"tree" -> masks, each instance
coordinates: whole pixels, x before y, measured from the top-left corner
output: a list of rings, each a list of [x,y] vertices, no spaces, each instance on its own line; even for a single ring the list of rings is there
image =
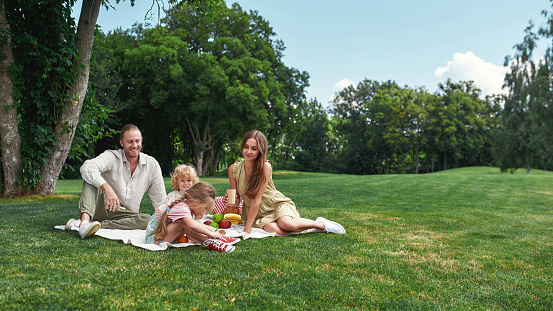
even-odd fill
[[[40,170],[41,174],[41,178],[36,190],[40,194],[45,195],[54,193],[57,180],[70,150],[75,134],[88,85],[89,73],[90,68],[88,62],[90,58],[94,37],[94,31],[100,8],[100,1],[83,0],[83,3],[76,34],[75,43],[78,57],[73,60],[72,67],[75,73],[74,79],[70,84],[70,89],[61,113],[58,117],[54,128],[55,142],[52,153],[46,159]]]
[[[299,123],[303,125],[301,131],[298,135],[293,146],[295,147],[294,158],[294,169],[303,171],[322,172],[327,172],[332,170],[333,157],[335,148],[333,143],[330,138],[330,123],[327,115],[319,102],[315,100],[311,100],[307,103],[307,107],[301,111],[302,115]]]
[[[381,83],[369,80],[364,80],[356,86],[351,85],[338,92],[332,102],[332,112],[335,118],[335,129],[339,134],[339,143],[343,148],[338,158],[344,165],[346,169],[345,173],[361,174],[366,173],[371,165],[371,159],[372,159],[366,134],[369,126],[369,122],[367,112],[365,105],[372,100],[377,93]]]
[[[30,1],[21,3],[13,2],[5,2],[5,12],[10,25],[11,45],[3,47],[3,51],[10,49],[17,51],[9,73],[2,70],[3,78],[11,80],[14,85],[13,100],[20,107],[19,114],[22,121],[17,127],[2,128],[4,137],[7,131],[19,131],[24,134],[22,144],[24,160],[20,169],[20,182],[5,180],[5,189],[14,192],[17,182],[20,190],[36,192],[42,194],[50,194],[54,192],[55,184],[71,145],[87,85],[87,66],[82,66],[90,51],[86,43],[92,36],[100,4],[86,0],[83,4],[82,14],[89,20],[80,22],[76,37],[73,42],[74,24],[70,14],[73,1],[62,2],[56,1]],[[3,152],[16,153],[8,148]]]
[[[20,193],[37,193],[45,195],[54,193],[56,181],[72,148],[72,143],[75,135],[88,136],[93,130],[86,133],[77,134],[78,124],[88,87],[89,69],[88,63],[94,39],[95,26],[101,5],[110,6],[109,1],[84,0],[77,28],[70,13],[76,0],[56,1],[52,0],[6,1],[2,0],[0,8],[0,47],[2,64],[0,68],[2,107],[7,113],[2,115],[0,130],[0,139],[2,139],[2,163],[4,196]],[[14,171],[15,166],[18,171],[16,178]],[[161,0],[152,0],[153,5]],[[208,0],[208,5],[217,0]],[[173,0],[169,3],[176,3],[180,1]],[[132,6],[135,0],[130,0]]]
[[[337,133],[340,163],[345,163],[345,170],[350,173],[361,174],[419,172],[423,155],[426,160],[427,171],[435,170],[434,160],[441,159],[444,169],[453,166],[486,165],[491,164],[492,130],[497,129],[498,104],[491,105],[492,99],[483,100],[479,98],[480,92],[471,81],[454,83],[449,81],[439,85],[442,94],[430,94],[423,88],[400,87],[390,81],[383,83],[365,80],[356,87],[350,86],[339,92],[334,100],[332,126],[332,130]]]
[[[281,86],[280,89],[284,97],[284,101],[286,105],[286,110],[280,110],[275,107],[270,108],[269,115],[273,117],[273,124],[268,130],[267,136],[270,148],[269,153],[269,157],[275,161],[274,168],[284,168],[294,166],[296,160],[293,156],[295,152],[296,143],[299,139],[307,124],[304,117],[312,112],[316,114],[320,112],[326,114],[322,109],[315,99],[307,101],[305,91],[308,86],[309,74],[304,71],[302,72],[297,69],[286,67],[283,63],[279,62],[274,70],[276,75],[276,79]]]
[[[428,95],[428,99],[425,103],[426,118],[423,124],[424,132],[424,136],[423,140],[426,148],[427,159],[431,158],[431,165],[427,164],[427,172],[435,172],[435,162],[437,154],[440,150],[440,142],[443,142],[442,136],[449,131],[448,127],[453,125],[450,121],[445,118],[445,110],[440,98],[437,94]]]
[[[509,91],[505,99],[504,108],[501,115],[503,128],[497,132],[499,162],[502,171],[513,171],[522,166],[530,173],[532,168],[538,168],[549,169],[553,168],[553,160],[551,156],[553,141],[552,135],[553,127],[551,120],[553,116],[553,107],[551,103],[553,99],[553,79],[551,74],[553,67],[553,45],[548,45],[544,57],[537,62],[533,56],[538,43],[542,38],[549,43],[553,35],[553,10],[542,12],[546,19],[546,23],[535,32],[532,20],[526,29],[523,41],[515,46],[515,52],[513,57],[507,56],[504,64],[510,68],[505,78],[505,86]],[[553,1],[549,2],[553,8]]]
[[[516,53],[513,60],[508,56],[505,61],[505,66],[510,65],[510,69],[505,78],[505,85],[509,90],[502,115],[503,125],[503,131],[497,133],[500,159],[500,166],[502,171],[517,169],[524,166],[529,174],[532,166],[537,164],[535,139],[539,136],[539,118],[537,106],[540,102],[535,86],[538,69],[532,59],[532,55],[534,51],[538,37],[533,31],[533,26],[531,22],[525,31],[526,34],[522,43],[515,45]]]
[[[245,12],[235,3],[230,9],[222,3],[211,7],[210,15],[206,13],[204,8],[188,5],[176,6],[169,10],[161,26],[140,31],[136,39],[136,47],[129,48],[125,53],[125,59],[122,71],[127,78],[123,80],[118,96],[127,106],[117,114],[136,120],[147,133],[153,127],[166,130],[178,144],[166,143],[151,154],[157,157],[157,153],[168,148],[188,146],[200,176],[215,171],[224,145],[241,138],[246,131],[255,128],[266,132],[278,128],[290,119],[296,98],[301,98],[306,75],[284,66],[282,59],[283,44],[272,39],[275,35],[268,23],[255,12]],[[145,128],[148,119],[155,120]]]
[[[182,106],[187,122],[189,135],[192,139],[195,150],[197,166],[202,172],[206,172],[209,165],[217,162],[221,148],[226,141],[238,139],[248,130],[255,128],[269,133],[277,123],[277,117],[288,110],[277,73],[282,66],[282,52],[284,48],[281,42],[272,40],[275,34],[267,21],[260,16],[257,11],[244,12],[238,4],[234,3],[230,9],[223,3],[214,7],[213,17],[209,17],[190,6],[175,7],[167,20],[168,28],[176,33],[182,33],[183,40],[190,45],[190,52],[200,58],[203,67],[199,70],[195,85],[194,95],[188,105]],[[207,158],[203,159],[203,153],[207,152]]]
[[[463,81],[455,83],[448,80],[444,83],[439,85],[442,94],[441,98],[446,110],[448,121],[453,123],[450,131],[448,133],[451,143],[444,147],[444,158],[449,155],[448,159],[451,167],[489,164],[489,160],[483,159],[480,155],[484,153],[483,148],[490,134],[486,120],[484,116],[490,112],[490,103],[480,99],[480,90],[475,87],[473,81]],[[449,163],[444,160],[444,167]]]
[[[15,183],[17,179],[17,171],[19,166],[21,147],[20,148],[21,141],[18,130],[17,115],[17,108],[13,99],[13,83],[9,76],[8,71],[14,60],[13,57],[11,43],[11,34],[9,24],[6,17],[4,2],[0,0],[0,104],[0,111],[0,135],[2,155],[2,164],[4,176],[3,180],[4,186],[4,196],[10,195],[16,190]]]
[[[79,25],[75,33],[74,23],[70,15],[74,1],[28,1],[21,3],[15,1],[2,3],[2,13],[6,13],[7,24],[3,24],[4,36],[9,36],[11,40],[2,40],[2,51],[8,61],[13,50],[18,51],[10,67],[1,71],[2,79],[13,83],[12,101],[3,101],[8,107],[19,106],[21,110],[13,114],[10,107],[4,121],[9,126],[1,128],[2,133],[3,153],[10,155],[19,155],[18,148],[23,148],[19,182],[13,179],[13,163],[18,162],[9,157],[3,157],[3,167],[8,167],[8,175],[4,182],[4,196],[20,191],[28,191],[44,194],[52,194],[55,189],[55,183],[69,152],[86,92],[88,80],[88,67],[87,62],[92,44],[94,29],[101,2],[84,0]],[[18,145],[16,131],[24,134],[22,143]],[[18,114],[23,122],[17,122]]]
[[[405,174],[405,159],[408,152],[415,146],[416,151],[413,152],[413,157],[417,161],[415,170],[418,174],[418,153],[420,142],[420,135],[422,114],[416,98],[419,95],[409,88],[401,88],[393,87],[388,90],[380,90],[377,96],[378,100],[383,102],[390,107],[389,121],[384,136],[388,144],[392,146],[393,150],[401,153],[401,167],[400,172]]]

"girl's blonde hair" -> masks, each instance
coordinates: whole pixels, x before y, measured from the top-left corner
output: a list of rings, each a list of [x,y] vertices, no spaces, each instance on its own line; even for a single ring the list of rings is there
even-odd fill
[[[257,130],[252,130],[245,135],[242,141],[241,147],[242,151],[248,139],[253,138],[257,141],[258,149],[259,153],[257,158],[255,159],[254,166],[253,170],[248,180],[246,187],[245,195],[252,199],[257,195],[262,184],[265,180],[264,167],[266,160],[268,147],[267,140],[263,133]]]
[[[195,167],[189,164],[181,164],[176,167],[171,175],[171,177],[172,189],[178,191],[179,189],[179,181],[182,179],[188,179],[192,180],[194,184],[198,183],[199,179]]]
[[[167,220],[170,208],[179,203],[184,202],[190,199],[199,199],[199,206],[205,206],[207,210],[207,214],[211,212],[215,203],[215,191],[213,187],[209,184],[204,182],[198,182],[188,189],[184,191],[184,193],[182,197],[170,203],[159,221],[155,231],[154,239],[156,244],[159,244],[165,237],[167,233]]]

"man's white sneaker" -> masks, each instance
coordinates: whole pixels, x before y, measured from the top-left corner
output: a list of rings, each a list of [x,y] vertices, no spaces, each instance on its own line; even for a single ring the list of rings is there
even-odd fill
[[[79,227],[80,223],[80,220],[78,219],[71,219],[66,223],[65,228],[65,230],[68,231],[72,230],[72,227]]]
[[[91,221],[83,221],[80,226],[79,231],[79,233],[82,239],[90,238],[90,237],[94,236],[96,232],[100,229],[101,225],[99,222],[95,221],[89,222]]]
[[[325,224],[325,228],[323,232],[330,233],[341,234],[345,234],[346,232],[343,226],[336,222],[328,220],[322,217],[317,217],[317,219],[315,220],[321,221]]]

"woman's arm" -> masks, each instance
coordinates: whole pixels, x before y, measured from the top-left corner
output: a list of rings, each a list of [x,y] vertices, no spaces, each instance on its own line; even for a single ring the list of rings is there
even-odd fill
[[[263,195],[265,191],[269,181],[272,175],[272,166],[267,162],[265,162],[264,167],[264,173],[265,177],[263,182],[260,187],[259,191],[255,197],[251,201],[250,208],[244,230],[245,234],[250,234],[253,223],[255,221]]]

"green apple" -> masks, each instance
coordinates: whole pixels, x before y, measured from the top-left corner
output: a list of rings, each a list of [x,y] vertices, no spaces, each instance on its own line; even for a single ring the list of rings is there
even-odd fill
[[[217,223],[218,223],[223,219],[223,215],[219,213],[217,213],[213,215],[213,221]]]

